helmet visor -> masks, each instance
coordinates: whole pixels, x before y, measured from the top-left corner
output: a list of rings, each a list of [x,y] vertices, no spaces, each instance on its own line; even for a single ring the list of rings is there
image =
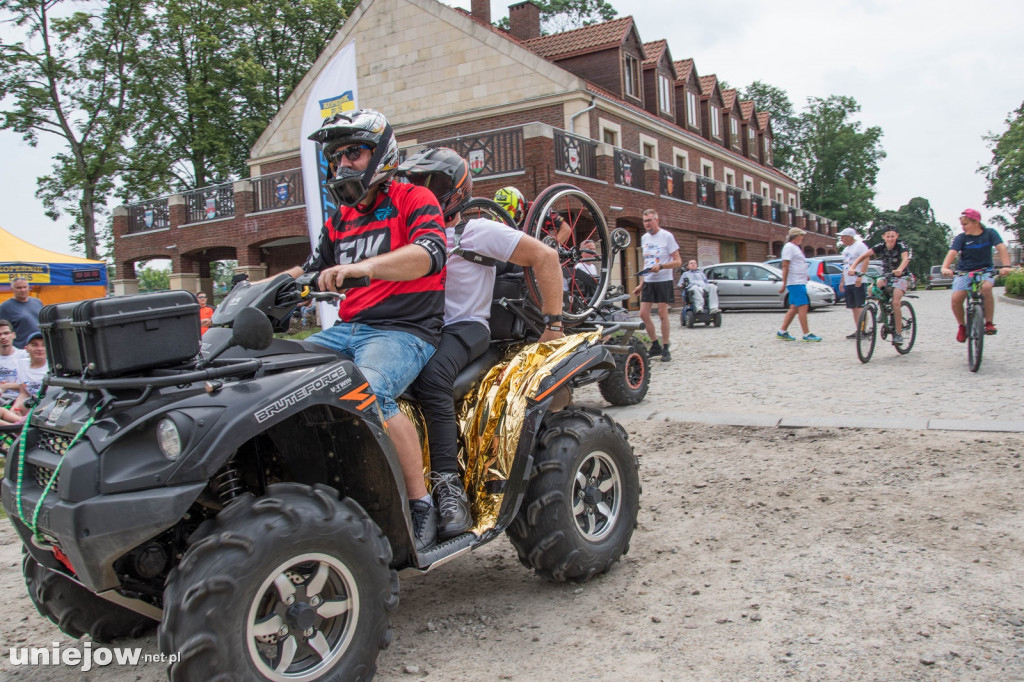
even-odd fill
[[[440,200],[447,197],[452,192],[452,180],[448,175],[441,173],[412,173],[407,176],[410,183],[427,188]]]

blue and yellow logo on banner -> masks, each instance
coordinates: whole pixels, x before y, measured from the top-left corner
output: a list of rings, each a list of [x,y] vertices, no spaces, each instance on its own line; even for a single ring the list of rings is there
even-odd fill
[[[354,110],[355,106],[353,98],[353,92],[349,90],[338,96],[323,100],[319,100],[321,118],[325,119],[336,114]]]
[[[50,266],[46,264],[22,263],[0,263],[0,283],[5,283],[9,284],[12,280],[19,278],[24,278],[31,284],[47,284],[51,283]]]

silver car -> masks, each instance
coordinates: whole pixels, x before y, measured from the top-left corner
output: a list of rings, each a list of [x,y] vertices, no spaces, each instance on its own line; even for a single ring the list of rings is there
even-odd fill
[[[778,268],[763,263],[747,262],[731,262],[707,266],[702,268],[708,279],[717,285],[720,305],[723,310],[754,308],[788,308],[788,294],[779,292],[783,275]],[[830,286],[814,281],[808,281],[807,288],[811,309],[831,305],[835,302],[835,293]]]

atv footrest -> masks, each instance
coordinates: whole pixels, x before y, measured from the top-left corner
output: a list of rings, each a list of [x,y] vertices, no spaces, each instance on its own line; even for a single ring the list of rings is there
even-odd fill
[[[468,549],[476,543],[478,539],[476,535],[470,532],[468,532],[436,544],[425,551],[417,554],[416,560],[418,568],[426,568],[442,560],[450,557],[464,550]]]

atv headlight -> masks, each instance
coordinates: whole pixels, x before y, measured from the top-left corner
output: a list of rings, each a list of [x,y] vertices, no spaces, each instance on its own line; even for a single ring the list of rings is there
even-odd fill
[[[175,462],[181,454],[182,447],[180,434],[178,428],[172,419],[166,417],[161,419],[157,426],[157,439],[159,447],[163,455],[168,459]]]

